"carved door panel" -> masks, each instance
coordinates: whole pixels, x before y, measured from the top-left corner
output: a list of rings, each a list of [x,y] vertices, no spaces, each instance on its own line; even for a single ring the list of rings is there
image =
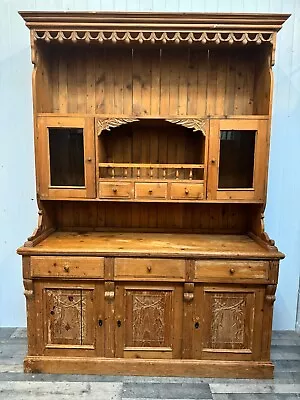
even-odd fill
[[[264,120],[248,120],[220,119],[220,120],[210,120],[209,160],[208,165],[208,175],[207,198],[211,200],[227,200],[231,199],[242,200],[263,200],[265,195],[267,174],[268,140],[267,142],[268,121]]]
[[[205,286],[197,285],[195,292],[195,307],[194,316],[196,329],[194,329],[194,341],[195,357],[205,359],[217,359],[246,360],[259,359],[261,350],[262,320],[264,289],[255,287],[240,287],[236,285],[212,286]]]
[[[103,355],[103,329],[102,324],[98,324],[98,317],[103,309],[103,288],[102,284],[81,284],[68,282],[62,283],[45,283],[37,282],[37,294],[41,317],[39,320],[39,335],[41,336],[43,345],[42,349],[42,353],[48,355],[54,354],[69,355]]]
[[[116,357],[141,358],[181,358],[182,317],[182,287],[179,285],[166,286],[134,285],[125,285],[117,285],[116,292]]]

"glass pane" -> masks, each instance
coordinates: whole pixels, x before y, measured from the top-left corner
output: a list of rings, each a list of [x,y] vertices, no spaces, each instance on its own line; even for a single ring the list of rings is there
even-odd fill
[[[83,129],[75,128],[49,128],[50,167],[51,186],[85,186],[84,169],[84,156],[83,133]]]
[[[220,132],[220,152],[219,175],[219,188],[253,188],[254,157],[256,131],[251,131],[245,130],[241,131],[237,130],[226,131],[224,130]]]

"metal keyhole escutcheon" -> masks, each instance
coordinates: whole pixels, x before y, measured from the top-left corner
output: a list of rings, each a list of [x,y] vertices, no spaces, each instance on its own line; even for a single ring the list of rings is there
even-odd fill
[[[199,322],[196,322],[195,325],[195,329],[198,329],[199,327]]]

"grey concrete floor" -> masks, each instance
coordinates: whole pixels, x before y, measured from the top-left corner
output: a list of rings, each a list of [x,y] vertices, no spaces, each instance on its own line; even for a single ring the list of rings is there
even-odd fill
[[[244,380],[207,378],[189,378],[135,377],[84,375],[34,374],[23,374],[22,362],[26,352],[26,330],[19,328],[0,328],[0,399],[10,399],[23,400],[32,399],[57,400],[66,399],[113,400],[177,399],[252,400],[267,400],[271,399],[280,400],[289,400],[300,399],[300,336],[290,331],[273,331],[272,350],[272,359],[275,364],[275,380]]]

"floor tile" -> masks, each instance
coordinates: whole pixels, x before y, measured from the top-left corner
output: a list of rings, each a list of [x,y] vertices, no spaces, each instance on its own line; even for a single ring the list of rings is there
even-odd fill
[[[26,328],[19,328],[15,329],[15,330],[10,337],[10,339],[21,339],[19,338],[23,339],[27,338],[27,332]]]
[[[278,384],[276,383],[272,384],[268,384],[261,382],[263,383],[247,384],[239,384],[241,383],[232,384],[228,383],[224,384],[210,384],[210,388],[212,393],[238,393],[243,394],[262,393],[295,394],[300,394],[300,384]]]
[[[100,383],[101,387],[96,383],[70,382],[54,382],[50,384],[47,382],[18,382],[13,381],[9,382],[0,382],[0,399],[9,399],[24,400],[36,398],[42,398],[45,400],[75,399],[104,400],[117,400],[121,399],[122,384],[118,383]]]
[[[208,384],[196,383],[128,383],[124,382],[123,387],[122,399],[140,398],[155,399],[211,399],[212,397],[209,386]]]
[[[9,339],[14,332],[17,328],[7,328],[3,327],[5,328],[0,328],[0,340]]]

